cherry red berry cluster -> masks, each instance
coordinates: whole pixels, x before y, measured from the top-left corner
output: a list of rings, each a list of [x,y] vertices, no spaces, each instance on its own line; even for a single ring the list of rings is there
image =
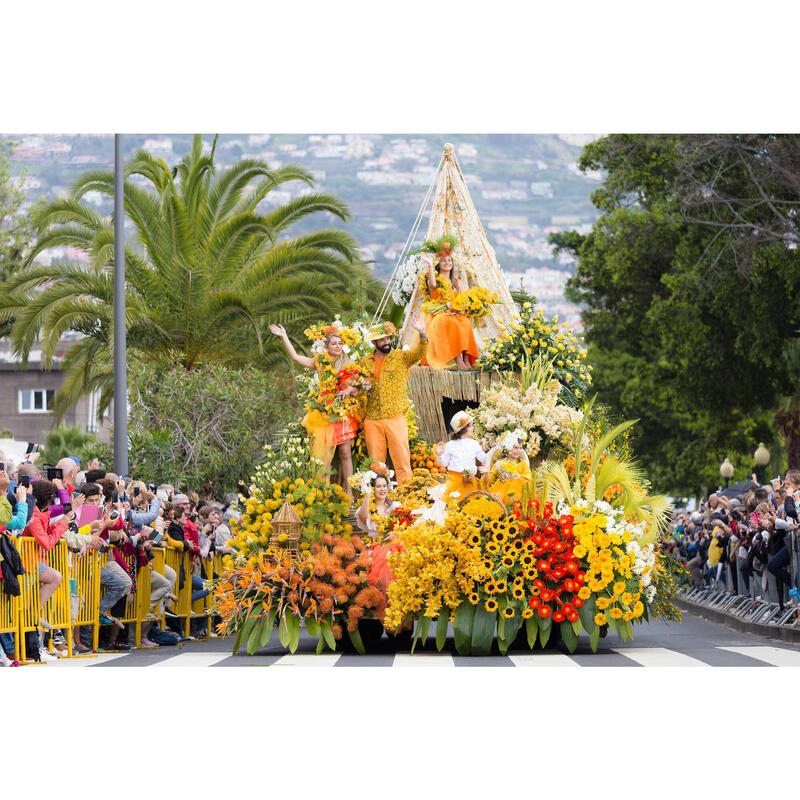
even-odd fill
[[[578,610],[585,602],[576,595],[584,583],[585,577],[580,568],[580,562],[572,554],[574,545],[573,516],[565,514],[554,519],[552,504],[547,502],[541,510],[538,500],[530,500],[529,505],[529,518],[523,518],[520,509],[515,510],[522,529],[526,526],[531,534],[524,540],[534,545],[533,555],[538,576],[533,582],[532,594],[528,602],[541,618],[551,617],[554,622],[577,621],[579,617]]]

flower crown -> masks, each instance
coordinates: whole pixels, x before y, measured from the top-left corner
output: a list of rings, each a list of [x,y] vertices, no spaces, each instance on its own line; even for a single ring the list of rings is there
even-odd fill
[[[327,339],[334,334],[341,338],[344,352],[349,353],[351,349],[363,341],[363,330],[358,326],[345,326],[337,316],[332,323],[327,325],[317,324],[312,325],[304,331],[304,335],[314,343],[311,348],[314,353],[324,352]]]
[[[516,445],[522,445],[526,437],[525,432],[519,429],[516,429],[512,431],[506,431],[502,436],[497,439],[496,444],[501,450],[507,453]]]
[[[371,341],[389,336],[394,336],[396,333],[396,327],[391,321],[382,321],[372,325],[369,330],[369,336]]]
[[[456,249],[459,245],[459,241],[456,236],[449,234],[445,234],[435,240],[426,240],[419,251],[441,256],[452,255],[452,251]]]

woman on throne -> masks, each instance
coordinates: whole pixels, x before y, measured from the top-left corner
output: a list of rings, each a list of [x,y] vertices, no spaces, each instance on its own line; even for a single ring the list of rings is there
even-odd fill
[[[421,249],[428,269],[420,276],[421,288],[425,302],[422,307],[428,338],[428,349],[422,365],[446,369],[455,368],[466,371],[471,369],[479,354],[473,330],[473,324],[470,318],[452,310],[449,306],[458,293],[467,291],[466,283],[454,270],[453,251],[459,246],[455,236],[446,235],[434,242],[426,241]]]

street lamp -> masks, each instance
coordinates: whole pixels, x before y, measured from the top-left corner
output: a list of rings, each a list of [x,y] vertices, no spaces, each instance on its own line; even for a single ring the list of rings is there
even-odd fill
[[[770,461],[771,456],[768,450],[765,446],[761,441],[753,455],[756,466],[756,471],[759,482],[762,484],[764,483],[764,471],[766,466]]]
[[[725,481],[725,488],[728,488],[731,477],[732,478],[734,471],[734,467],[727,456],[722,463],[720,467],[720,473],[722,477]]]

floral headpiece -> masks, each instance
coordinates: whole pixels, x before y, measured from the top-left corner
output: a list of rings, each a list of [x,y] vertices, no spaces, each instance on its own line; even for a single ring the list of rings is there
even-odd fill
[[[305,336],[314,342],[311,349],[315,353],[324,351],[327,340],[331,335],[338,335],[342,340],[344,353],[349,353],[351,349],[362,341],[362,332],[357,325],[352,327],[344,325],[337,316],[332,323],[328,325],[316,324],[311,326],[304,331]]]
[[[446,234],[435,240],[426,240],[421,247],[421,252],[429,253],[440,256],[452,255],[452,251],[456,249],[459,245],[459,239],[455,236],[450,234]]]
[[[519,429],[515,429],[514,431],[506,431],[496,442],[496,446],[504,452],[508,453],[515,445],[522,445],[526,437],[525,432]]]
[[[468,425],[473,422],[472,417],[465,411],[459,411],[451,418],[451,427],[454,433],[457,433]]]
[[[387,321],[385,322],[380,322],[372,325],[369,330],[370,341],[374,341],[388,336],[390,337],[396,335],[396,327],[392,322]]]

